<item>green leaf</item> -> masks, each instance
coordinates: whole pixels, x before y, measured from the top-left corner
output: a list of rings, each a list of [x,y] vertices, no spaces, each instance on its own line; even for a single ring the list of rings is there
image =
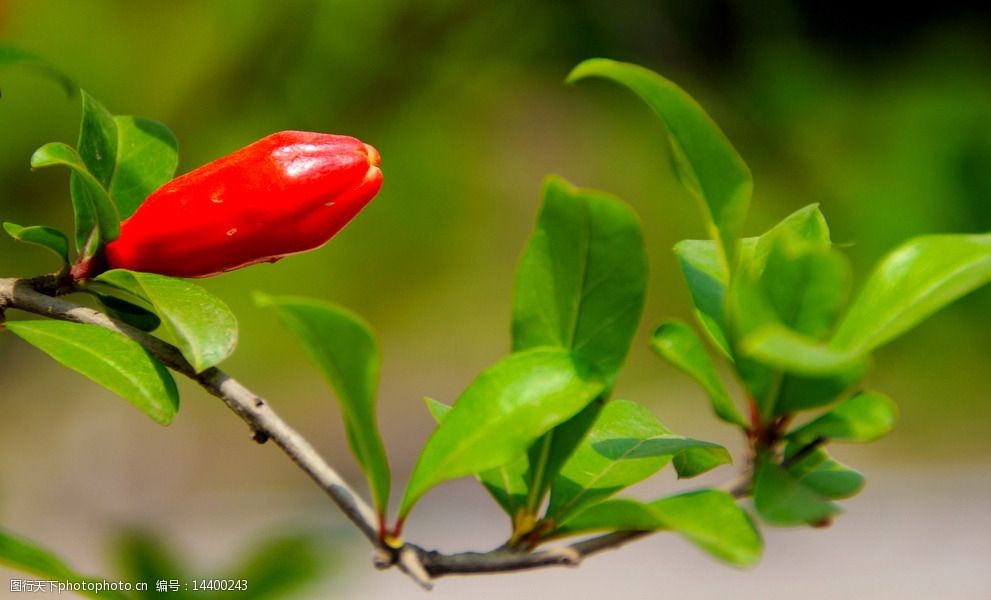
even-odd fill
[[[835,460],[829,459],[802,479],[803,485],[830,499],[836,500],[847,499],[859,493],[865,485],[865,480],[862,474],[841,464]]]
[[[717,246],[714,242],[706,240],[684,240],[675,245],[674,250],[691,295],[696,316],[712,342],[726,357],[731,357],[724,312],[723,301],[729,278],[728,268],[721,261]]]
[[[431,488],[447,480],[488,470],[514,461],[540,436],[579,412],[604,390],[597,374],[589,372],[589,367],[569,352],[558,348],[535,348],[506,357],[479,375],[457,401],[453,409],[428,439],[413,471],[400,508],[400,519],[404,518],[419,498]]]
[[[527,480],[527,475],[529,464],[526,455],[520,455],[517,459],[475,475],[506,513],[512,517],[526,504],[529,491]],[[443,420],[452,407],[430,398],[425,398],[426,405],[433,418],[439,423]]]
[[[866,359],[861,355],[837,350],[830,346],[812,339],[780,325],[770,324],[762,327],[742,340],[740,346],[742,355],[755,359],[764,364],[789,373],[811,376],[835,375],[850,372],[862,372],[866,367]]]
[[[902,334],[956,299],[991,281],[991,234],[976,235],[948,234],[918,237],[906,243],[885,257],[874,270],[838,327],[832,343],[838,349],[866,353]]]
[[[522,254],[514,289],[512,331],[514,352],[542,346],[555,346],[570,350],[593,365],[600,373],[607,386],[611,386],[626,357],[641,316],[645,297],[647,273],[646,256],[639,219],[628,205],[603,193],[577,189],[558,177],[548,177],[545,183],[542,206],[535,231]],[[557,472],[584,437],[601,407],[602,398],[533,444],[529,452],[529,507],[532,513],[537,510]]]
[[[849,268],[844,258],[832,248],[828,229],[820,212],[813,204],[793,213],[755,241],[751,258],[744,262],[727,295],[727,309],[736,345],[736,367],[765,421],[785,412],[784,405],[812,403],[812,397],[792,395],[795,389],[812,387],[819,391],[827,391],[840,386],[835,393],[815,402],[831,402],[854,373],[858,378],[865,371],[865,363],[859,355],[834,352],[818,343],[832,328],[846,295],[849,279]],[[806,378],[810,381],[793,382],[797,378]],[[821,379],[828,379],[825,385],[818,385]]]
[[[56,68],[36,54],[25,50],[0,43],[0,66],[24,65],[37,71],[60,84],[64,90],[67,96],[71,96],[77,87],[74,81],[64,73]]]
[[[617,498],[595,503],[560,523],[549,537],[561,537],[599,531],[655,531],[671,529],[648,504],[633,499]]]
[[[547,511],[547,516],[560,522],[588,505],[597,503],[621,490],[654,474],[676,457],[685,455],[702,454],[706,456],[690,457],[684,463],[690,475],[696,475],[700,465],[730,462],[729,454],[721,446],[672,434],[643,406],[627,400],[616,400],[606,404],[594,426],[554,481]]]
[[[801,208],[790,214],[758,238],[754,247],[752,262],[757,265],[758,271],[762,271],[767,262],[772,247],[777,239],[782,235],[807,242],[820,249],[829,249],[832,245],[829,228],[817,202]]]
[[[0,528],[0,563],[14,569],[30,573],[47,581],[78,583],[102,582],[103,578],[94,578],[81,575],[72,569],[62,560],[36,544]],[[127,596],[111,590],[102,590],[98,592],[94,590],[81,592],[89,596],[114,599],[123,599]],[[47,594],[49,589],[47,585],[43,588]],[[13,587],[10,592],[14,593]]]
[[[307,354],[320,369],[333,389],[342,409],[351,448],[369,481],[377,508],[381,511],[387,510],[390,487],[390,473],[386,452],[377,426],[375,404],[381,364],[380,353],[370,326],[358,316],[338,306],[325,302],[304,298],[255,294],[256,304],[274,308],[284,326],[300,342]]]
[[[512,331],[514,352],[541,346],[556,346],[572,350],[599,370],[609,385],[613,381],[627,354],[641,316],[645,297],[647,270],[645,251],[639,219],[625,203],[602,193],[577,189],[558,177],[549,177],[545,182],[543,203],[536,229],[521,258],[514,290]]]
[[[178,164],[178,143],[173,133],[163,124],[146,118],[129,116],[118,116],[114,118],[118,136],[116,166],[109,189],[123,219],[131,216],[150,194],[173,178]]]
[[[146,118],[127,116],[114,116],[89,94],[82,91],[83,114],[78,147],[80,156],[94,176],[109,193],[123,218],[129,217],[154,190],[172,179],[178,162],[177,142],[171,131],[163,124]]]
[[[598,77],[611,80],[630,89],[649,105],[666,127],[677,173],[682,184],[699,202],[706,217],[712,238],[719,241],[726,259],[732,258],[751,197],[753,184],[749,169],[720,129],[693,98],[672,82],[645,68],[632,64],[603,59],[590,59],[581,63],[572,70],[567,79],[569,83],[590,77]],[[726,264],[732,264],[732,260],[725,260]]]
[[[574,453],[589,432],[605,405],[605,400],[601,395],[575,415],[540,438],[529,449],[527,455],[527,464],[530,468],[527,474],[527,488],[530,492],[527,505],[531,514],[536,514],[552,484],[563,466]]]
[[[829,412],[788,434],[789,438],[799,443],[821,437],[831,440],[861,442],[869,442],[881,438],[892,430],[898,418],[898,410],[896,405],[888,396],[875,392],[861,392],[848,399]]]
[[[565,523],[555,534],[570,535],[593,531],[630,531],[673,530],[714,557],[736,566],[751,566],[760,559],[764,542],[749,516],[728,493],[716,490],[704,489],[660,499],[648,504],[626,499],[609,500],[590,507]]]
[[[64,143],[53,142],[40,147],[31,157],[31,167],[36,168],[58,165],[66,166],[74,172],[70,182],[73,195],[73,204],[76,221],[76,237],[77,247],[81,253],[90,246],[90,239],[93,235],[94,227],[98,225],[98,233],[101,240],[108,242],[119,237],[119,228],[120,216],[107,191],[89,170],[76,150]]]
[[[91,288],[86,290],[97,298],[111,317],[144,331],[151,332],[157,329],[161,324],[161,320],[156,314],[133,302],[111,295],[102,293]]]
[[[503,510],[511,517],[517,514],[520,509],[526,506],[529,495],[529,486],[528,482],[529,464],[528,457],[524,454],[497,467],[477,474],[477,478],[486,488]]]
[[[5,221],[3,228],[13,239],[47,248],[54,253],[61,259],[63,268],[68,268],[69,264],[68,251],[68,240],[62,232],[54,228],[43,226],[33,226],[25,227]]]
[[[655,501],[649,504],[671,528],[714,557],[734,565],[747,566],[755,564],[760,558],[763,548],[763,541],[751,518],[727,492],[710,489],[705,489],[672,496]]]
[[[82,110],[79,140],[77,146],[79,155],[85,164],[89,171],[105,190],[109,190],[116,163],[117,149],[117,133],[113,115],[84,90],[81,90]]]
[[[843,255],[832,249],[828,242],[811,242],[795,237],[792,233],[784,232],[772,239],[765,266],[761,276],[761,284],[767,299],[778,321],[801,334],[814,339],[822,339],[831,331],[849,292],[851,276],[849,264]],[[762,236],[761,243],[767,237]]]
[[[651,346],[655,352],[677,368],[695,379],[707,393],[714,411],[719,418],[729,423],[747,427],[746,421],[734,404],[717,373],[701,341],[687,324],[677,320],[670,320],[658,326],[652,335]]]
[[[595,424],[553,481],[547,516],[559,521],[589,505],[602,500],[629,486],[654,474],[670,462],[674,453],[662,448],[658,453],[645,453],[636,458],[629,456],[640,450],[647,441],[670,433],[647,409],[636,403],[625,400],[617,400],[607,403]]]
[[[136,342],[121,334],[93,325],[56,321],[31,320],[6,323],[7,329],[62,364],[82,374],[126,399],[159,424],[168,425],[178,411],[178,394],[172,377],[162,365]]]
[[[198,373],[220,363],[232,353],[237,343],[237,322],[232,312],[223,302],[200,286],[186,280],[154,274],[115,269],[101,274],[94,281],[128,293],[147,303],[161,319],[161,327],[175,342],[184,356]]]
[[[819,523],[840,512],[839,508],[818,491],[808,486],[766,456],[760,457],[754,487],[754,504],[757,511],[767,523],[780,526],[789,526]]]
[[[799,479],[804,486],[829,499],[836,500],[852,497],[861,491],[865,482],[863,475],[831,458],[822,448],[817,448],[813,453],[788,468],[788,473],[793,477]],[[790,442],[785,453],[786,457],[796,452],[801,446]]]
[[[732,458],[729,452],[723,447],[713,443],[687,438],[683,438],[679,443],[684,444],[686,449],[674,455],[673,464],[679,479],[689,479],[705,473],[719,466],[732,463]]]
[[[445,417],[453,408],[453,406],[448,405],[429,397],[425,397],[424,400],[429,413],[434,420],[438,423],[442,422]]]
[[[831,376],[819,377],[802,376],[791,374],[783,379],[777,401],[774,406],[773,415],[777,416],[827,405],[832,403],[845,394],[851,387],[862,379],[870,366],[870,360],[864,360],[847,370]]]
[[[729,282],[728,268],[720,261],[718,249],[714,242],[706,240],[685,240],[675,245],[675,252],[688,285],[699,321],[710,338],[727,358],[731,358],[729,343],[729,325],[726,320],[724,300]],[[809,205],[789,215],[762,236],[741,239],[740,248],[741,279],[755,281],[763,274],[774,240],[784,235],[811,243],[820,248],[830,248],[828,227],[817,205]],[[756,308],[762,318],[760,323],[766,323],[769,307],[762,305]]]

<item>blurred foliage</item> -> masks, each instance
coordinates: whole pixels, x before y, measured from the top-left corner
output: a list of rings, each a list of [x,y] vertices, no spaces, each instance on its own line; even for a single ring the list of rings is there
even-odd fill
[[[692,204],[676,184],[661,136],[645,110],[606,85],[587,85],[579,95],[560,83],[571,67],[585,57],[602,55],[645,64],[679,82],[708,108],[753,168],[756,188],[748,234],[763,230],[799,206],[818,201],[860,272],[898,242],[923,232],[991,230],[991,29],[986,8],[952,3],[876,15],[853,3],[689,1],[562,1],[374,0],[366,2],[228,0],[151,4],[86,0],[60,3],[0,2],[0,40],[37,53],[68,74],[116,114],[141,114],[168,124],[179,137],[180,173],[279,129],[310,129],[355,135],[379,147],[386,183],[378,199],[325,249],[271,265],[258,266],[204,282],[232,306],[242,326],[240,350],[226,365],[265,391],[301,374],[302,356],[249,300],[254,289],[329,298],[363,313],[383,338],[383,424],[391,408],[409,414],[421,410],[418,395],[459,390],[473,373],[505,351],[512,273],[538,205],[540,180],[549,171],[630,200],[644,216],[652,272],[646,312],[648,323],[673,315],[688,317],[689,307],[670,249],[676,239],[705,236]],[[991,327],[986,327],[991,290],[982,290],[885,352],[875,377],[905,408],[900,440],[935,430],[962,439],[984,427],[991,416],[991,381],[972,376],[991,355]],[[74,141],[79,115],[78,98],[67,99],[58,85],[28,70],[0,69],[0,213],[5,221],[71,228],[65,173],[28,170],[33,149],[51,140]],[[31,275],[58,267],[52,257],[0,239],[0,274]],[[626,384],[663,390],[642,330]],[[15,350],[9,336],[1,336],[0,357]]]
[[[311,534],[282,533],[256,541],[248,550],[218,570],[208,571],[191,567],[187,558],[173,549],[164,537],[142,530],[130,530],[120,534],[116,546],[116,565],[123,581],[150,583],[146,593],[134,592],[135,598],[151,598],[165,596],[173,599],[238,597],[256,600],[298,597],[298,592],[334,575],[335,561],[327,540]],[[192,588],[194,581],[222,579],[247,581],[247,588],[237,591],[212,591]],[[179,591],[156,592],[154,584],[159,581],[179,581]]]

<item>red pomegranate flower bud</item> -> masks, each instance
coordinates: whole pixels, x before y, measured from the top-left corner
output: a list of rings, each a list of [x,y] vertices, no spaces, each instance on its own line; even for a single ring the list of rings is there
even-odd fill
[[[382,184],[379,153],[372,147],[352,137],[297,131],[286,131],[273,134],[171,181],[152,193],[131,217],[122,222],[120,237],[106,245],[103,268],[118,268],[183,277],[206,277],[261,262],[273,262],[285,256],[317,248],[331,239],[375,196]],[[80,279],[95,275],[97,266],[80,264],[72,274]]]

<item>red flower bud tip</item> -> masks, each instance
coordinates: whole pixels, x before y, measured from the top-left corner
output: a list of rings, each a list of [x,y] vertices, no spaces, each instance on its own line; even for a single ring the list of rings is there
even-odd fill
[[[183,277],[206,277],[261,262],[275,262],[283,257],[322,246],[341,230],[376,194],[381,186],[380,156],[375,148],[352,137],[287,130],[272,135],[172,180],[150,195],[134,214],[121,224],[121,235],[105,247],[104,265],[80,264],[73,274],[78,278],[90,277],[102,268],[120,268]]]

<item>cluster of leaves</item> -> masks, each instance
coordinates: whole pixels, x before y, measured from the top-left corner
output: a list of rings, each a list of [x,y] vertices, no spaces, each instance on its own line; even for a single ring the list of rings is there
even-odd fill
[[[131,215],[150,193],[173,177],[177,164],[177,142],[169,130],[160,123],[140,117],[114,116],[87,92],[81,90],[82,118],[77,148],[58,141],[43,145],[31,158],[32,168],[62,165],[71,169],[70,194],[75,221],[75,263],[88,261],[119,234],[121,220]],[[154,332],[176,345],[198,373],[210,368],[229,356],[236,344],[237,326],[234,316],[222,301],[188,281],[146,273],[111,269],[77,290],[94,297],[109,315],[145,331]],[[6,329],[50,355],[55,360],[89,377],[133,403],[159,424],[169,424],[178,410],[178,396],[172,376],[160,362],[129,337],[93,325],[47,320],[29,320],[6,323]],[[9,222],[2,225],[14,239],[51,249],[61,260],[60,276],[64,276],[71,266],[68,236],[53,228],[42,226],[23,227]]]
[[[395,526],[386,529],[391,480],[386,452],[376,422],[375,407],[381,357],[369,325],[345,309],[319,300],[258,294],[255,302],[272,309],[326,377],[341,405],[350,446],[367,477],[387,541],[398,545],[402,526],[417,502],[434,486],[462,476],[476,476],[510,517],[509,547],[528,551],[550,540],[598,531],[672,530],[722,561],[745,566],[758,560],[763,542],[752,518],[735,496],[752,496],[757,514],[771,525],[821,524],[839,511],[835,501],[858,493],[864,477],[828,456],[828,443],[874,441],[892,428],[898,411],[887,396],[857,387],[870,365],[870,353],[955,299],[991,279],[991,235],[935,235],[911,240],[882,260],[849,306],[850,271],[817,206],[802,208],[759,237],[740,237],[753,186],[749,169],[720,130],[688,94],[659,75],[636,65],[596,59],[579,64],[568,79],[605,78],[632,90],[650,106],[665,125],[677,176],[702,210],[711,235],[709,240],[687,240],[675,247],[703,334],[741,382],[747,410],[742,412],[723,383],[702,339],[684,322],[670,319],[655,329],[651,344],[658,354],[702,384],[717,417],[740,430],[749,442],[747,482],[733,493],[708,487],[644,502],[614,495],[672,465],[679,478],[690,478],[731,462],[725,447],[671,433],[646,407],[611,395],[642,316],[648,274],[640,220],[627,204],[604,193],[579,189],[554,176],[546,181],[538,223],[520,261],[513,299],[511,353],[476,377],[451,406],[429,399],[426,405],[439,424],[422,450],[401,501]],[[34,154],[32,166],[64,165],[70,167],[77,261],[88,260],[119,232],[119,223],[175,171],[175,141],[162,124],[131,117],[115,117],[83,92],[83,120],[78,147],[49,143]],[[104,273],[80,290],[96,296],[109,314],[175,343],[198,373],[217,364],[233,351],[237,323],[223,303],[189,281],[119,270]],[[50,321],[17,321],[6,328],[61,362],[120,394],[161,424],[170,422],[179,402],[169,371],[129,337],[92,326]],[[67,237],[51,229],[4,225],[15,238],[49,247],[69,266]]]
[[[282,534],[258,542],[235,563],[218,571],[222,576],[212,575],[210,579],[247,580],[248,589],[238,592],[238,597],[259,600],[269,600],[293,596],[298,590],[327,576],[332,562],[332,555],[325,540],[310,535]],[[84,595],[121,600],[136,598],[157,598],[156,582],[180,581],[180,589],[167,592],[170,598],[222,598],[231,596],[229,591],[189,590],[190,582],[201,578],[178,558],[162,539],[148,532],[130,531],[124,533],[117,542],[115,555],[120,581],[146,583],[150,588],[146,591],[83,590]],[[91,577],[78,573],[59,558],[36,543],[0,529],[0,564],[29,573],[45,580],[81,584],[102,582],[105,577]]]
[[[687,323],[672,319],[655,328],[651,345],[660,356],[701,383],[717,417],[740,430],[749,446],[747,478],[734,495],[752,497],[756,512],[768,525],[820,525],[840,511],[835,501],[855,495],[865,483],[861,474],[831,458],[826,449],[831,442],[868,442],[891,431],[898,411],[888,396],[858,387],[870,364],[870,353],[954,300],[991,280],[991,235],[935,235],[912,239],[880,261],[851,303],[850,265],[831,241],[828,226],[817,205],[802,208],[759,237],[740,237],[752,190],[751,172],[730,143],[697,103],[675,84],[640,66],[595,59],[578,65],[569,81],[598,76],[631,89],[651,107],[666,127],[676,174],[702,210],[712,238],[680,242],[674,250],[690,290],[698,323],[715,352],[727,361],[746,393],[744,412],[731,397],[703,341]],[[420,454],[399,508],[394,537],[418,500],[438,483],[474,474],[510,517],[509,546],[527,550],[549,540],[596,531],[674,530],[717,558],[741,566],[757,561],[763,544],[752,519],[731,494],[718,489],[700,489],[648,502],[612,496],[672,463],[679,478],[689,478],[731,461],[724,447],[670,433],[644,406],[610,396],[642,315],[646,278],[643,235],[635,214],[623,201],[551,178],[546,182],[538,224],[520,262],[513,300],[512,353],[480,374],[451,406],[429,399],[428,408],[439,424]],[[269,299],[327,374],[348,409],[348,430],[360,462],[375,482],[388,476],[367,397],[365,411],[356,406],[357,390],[370,394],[380,357],[370,349],[363,364],[327,349],[335,328],[344,329],[341,309],[306,299]],[[370,333],[356,318],[349,327],[363,332],[360,347],[375,348]],[[381,483],[373,486],[381,511],[385,505]],[[352,340],[355,332],[336,337]]]
[[[830,457],[825,448],[829,442],[868,442],[889,433],[897,418],[897,408],[887,396],[857,387],[870,366],[870,352],[905,332],[945,305],[991,280],[991,235],[931,235],[910,240],[881,260],[848,306],[850,271],[847,260],[831,241],[825,219],[815,204],[799,210],[759,237],[739,237],[753,187],[750,172],[733,147],[696,103],[672,83],[643,67],[604,60],[590,60],[578,66],[569,78],[603,77],[630,89],[649,105],[666,126],[676,174],[701,208],[712,235],[710,240],[685,240],[674,248],[693,300],[697,320],[712,346],[729,364],[747,394],[748,420],[738,409],[719,378],[701,339],[683,322],[671,319],[655,329],[651,344],[658,354],[699,382],[709,396],[716,416],[741,430],[749,440],[754,470],[744,493],[752,494],[757,513],[770,525],[822,524],[839,511],[834,501],[855,495],[863,485],[863,476]],[[802,425],[794,426],[795,418],[825,408]]]

